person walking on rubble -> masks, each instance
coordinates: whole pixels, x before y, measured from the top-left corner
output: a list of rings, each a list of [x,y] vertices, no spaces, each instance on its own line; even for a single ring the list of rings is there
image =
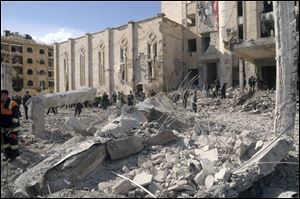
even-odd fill
[[[252,90],[253,84],[253,79],[252,81],[253,77],[254,76],[250,76],[248,80],[248,84],[250,88],[250,90]]]
[[[83,109],[84,107],[81,103],[77,103],[75,107],[75,116],[77,116],[78,115],[79,117],[82,111],[82,107]]]
[[[109,103],[109,101],[108,96],[106,92],[104,92],[102,98],[102,106],[104,110],[106,110]]]
[[[207,80],[206,82],[205,80],[205,86],[204,86],[206,94],[207,99],[209,96],[210,85]]]
[[[27,121],[28,119],[28,105],[27,107],[26,102],[31,98],[31,94],[30,96],[29,91],[26,91],[25,96],[23,98],[23,105],[25,113],[26,119]]]
[[[117,101],[117,95],[115,91],[114,91],[112,95],[112,102],[114,105]]]
[[[225,82],[222,86],[221,91],[221,99],[225,99],[226,97],[226,84]]]
[[[194,91],[193,99],[192,108],[195,113],[197,112],[197,90]]]
[[[18,134],[20,130],[20,127],[19,118],[21,115],[19,108],[16,102],[10,99],[8,96],[9,95],[8,90],[1,90],[1,153],[4,152],[5,158],[5,160],[13,160],[20,155],[19,151],[18,138]]]
[[[130,93],[127,97],[127,102],[128,106],[132,106],[133,104],[134,96],[131,90]]]

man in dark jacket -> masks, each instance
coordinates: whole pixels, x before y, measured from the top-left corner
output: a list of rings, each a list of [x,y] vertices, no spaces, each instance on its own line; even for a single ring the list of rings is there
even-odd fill
[[[27,107],[26,103],[31,97],[28,90],[27,92],[26,90],[26,93],[24,97],[23,98],[23,105],[25,112],[26,120],[28,120],[28,105]]]

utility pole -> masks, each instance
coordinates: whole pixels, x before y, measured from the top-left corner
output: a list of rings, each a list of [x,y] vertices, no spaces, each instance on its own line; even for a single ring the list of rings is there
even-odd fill
[[[273,8],[275,28],[276,56],[276,68],[277,74],[276,81],[276,105],[275,112],[274,131],[277,133],[284,133],[287,137],[293,141],[295,121],[296,109],[297,80],[297,53],[296,30],[296,18],[294,13],[295,9],[294,1],[273,1]]]

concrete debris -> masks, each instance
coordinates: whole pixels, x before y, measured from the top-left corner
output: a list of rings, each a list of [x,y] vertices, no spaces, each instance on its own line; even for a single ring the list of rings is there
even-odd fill
[[[150,184],[151,184],[153,177],[153,175],[148,174],[144,172],[143,173],[136,175],[133,180],[134,181],[138,184],[142,186],[146,186]]]
[[[164,130],[166,131],[163,131],[154,136],[150,137],[146,140],[146,142],[149,146],[153,146],[166,144],[173,141],[177,139],[177,135],[176,137],[173,132],[169,130]]]
[[[185,198],[190,197],[211,198],[240,197],[254,192],[256,197],[270,196],[275,197],[294,197],[298,195],[299,179],[297,167],[299,146],[299,134],[295,132],[295,140],[292,147],[284,138],[266,130],[273,126],[274,93],[260,91],[256,92],[243,92],[238,89],[229,88],[226,92],[227,99],[211,99],[205,97],[205,93],[199,92],[198,102],[199,108],[196,114],[187,109],[181,107],[182,99],[174,103],[164,94],[160,93],[131,107],[124,105],[122,109],[116,105],[109,106],[106,110],[95,108],[84,108],[79,118],[69,117],[74,114],[74,109],[61,108],[58,115],[48,115],[45,119],[45,126],[51,130],[42,138],[28,133],[31,123],[26,120],[22,120],[24,130],[20,135],[21,156],[12,163],[1,161],[1,197],[89,197],[93,198],[102,197],[137,198],[164,197]],[[32,110],[44,109],[43,98],[33,98],[31,104]],[[269,191],[265,189],[266,185],[281,189],[274,191]],[[167,94],[172,97],[178,90]],[[76,93],[74,99],[68,99],[75,102],[78,98]],[[300,121],[296,118],[297,126]],[[265,192],[258,192],[261,188]],[[294,129],[298,132],[298,126]],[[284,162],[296,162],[291,164]],[[38,115],[34,114],[32,118]]]
[[[129,180],[122,179],[121,181],[116,184],[112,187],[112,192],[116,194],[126,194],[131,190],[134,188],[134,187],[131,182],[127,181]]]
[[[122,159],[139,152],[144,148],[143,139],[139,137],[135,136],[133,136],[127,138],[109,141],[106,145],[107,149],[109,155],[112,160]]]

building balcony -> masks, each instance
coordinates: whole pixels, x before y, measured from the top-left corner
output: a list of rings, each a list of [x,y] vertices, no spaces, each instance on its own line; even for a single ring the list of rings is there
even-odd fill
[[[14,56],[23,56],[23,53],[18,51],[14,52],[11,52],[11,55]]]
[[[9,50],[3,49],[1,49],[1,54],[10,54]]]
[[[23,64],[21,63],[12,63],[11,66],[14,67],[23,67]]]
[[[54,81],[54,77],[48,77],[49,82],[50,81]]]

